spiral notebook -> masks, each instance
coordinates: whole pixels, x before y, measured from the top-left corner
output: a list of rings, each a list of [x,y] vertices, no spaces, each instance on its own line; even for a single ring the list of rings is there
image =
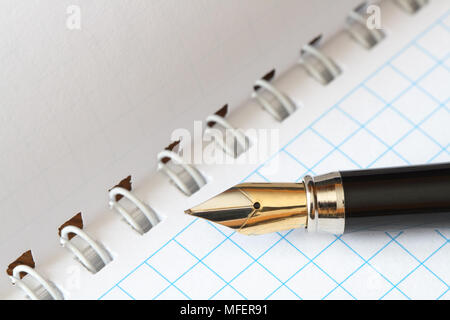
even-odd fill
[[[372,299],[406,298],[446,299],[450,297],[449,226],[382,226],[341,236],[312,234],[297,230],[256,237],[244,237],[229,230],[182,214],[184,210],[241,181],[299,181],[303,175],[346,169],[450,161],[450,7],[446,0],[365,2],[349,0],[343,1],[245,1],[200,1],[181,5],[175,1],[142,1],[117,3],[73,1],[56,5],[6,4],[4,19],[12,32],[2,39],[7,50],[1,54],[7,75],[2,83],[6,108],[2,121],[6,145],[1,161],[1,266],[10,273],[0,279],[0,293],[3,298],[74,299]],[[179,152],[190,143],[170,136],[176,128],[199,129],[193,120],[201,120],[200,130],[236,128],[231,145],[217,138],[207,145],[235,160],[227,164],[185,163]],[[254,161],[238,161],[261,147],[248,129],[266,133],[270,142]],[[369,15],[380,20],[382,29],[367,29],[365,24]],[[67,29],[66,22],[80,14],[80,28]],[[20,21],[34,21],[35,25],[22,25]]]

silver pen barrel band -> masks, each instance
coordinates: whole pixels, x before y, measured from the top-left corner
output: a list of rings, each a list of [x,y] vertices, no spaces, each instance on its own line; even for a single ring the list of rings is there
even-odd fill
[[[339,172],[334,172],[314,177],[306,175],[303,180],[305,185],[307,201],[307,209],[308,213],[307,228],[308,232],[324,232],[336,234],[343,234],[345,227],[345,206],[343,185],[341,176]]]

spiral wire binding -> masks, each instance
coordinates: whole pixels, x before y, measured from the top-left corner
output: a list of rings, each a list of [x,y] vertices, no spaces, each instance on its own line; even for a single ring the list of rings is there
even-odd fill
[[[16,266],[13,270],[13,273],[10,277],[13,284],[21,288],[25,293],[31,300],[62,300],[63,296],[61,292],[57,289],[55,285],[43,277],[36,271],[32,268],[24,264]],[[21,280],[20,273],[26,273],[26,276]]]
[[[86,268],[93,273],[100,271],[104,266],[112,261],[112,257],[104,247],[93,239],[85,232],[76,226],[68,225],[62,229],[60,239],[61,245],[69,249]],[[143,234],[147,232],[160,221],[156,213],[126,189],[115,187],[109,193],[109,208],[116,210],[138,233]],[[176,153],[170,150],[164,150],[157,154],[158,162],[158,170],[164,172],[175,185],[188,196],[192,195],[207,183],[203,175],[193,166],[187,163]],[[31,267],[22,264],[14,267],[11,282],[21,288],[29,298],[38,300],[49,299],[59,300],[64,298],[62,294],[53,283],[47,280]],[[265,79],[260,79],[255,82],[255,87],[261,88],[255,89],[251,96],[258,101],[260,105],[278,121],[282,121],[294,112],[297,108],[295,103],[288,97]],[[324,85],[335,79],[341,72],[339,66],[330,58],[317,49],[312,42],[302,47],[302,56],[299,61],[306,69],[310,75]],[[347,30],[356,41],[369,49],[381,41],[385,36],[384,32],[376,29],[372,30],[366,28],[364,19],[358,9],[349,13]],[[215,122],[224,128],[232,131],[238,147],[244,152],[249,148],[248,138],[241,132],[233,127],[222,117],[215,115],[211,115],[206,118],[206,122]],[[409,13],[414,13],[427,4],[430,0],[394,0],[398,5]],[[125,209],[116,199],[116,195],[122,195],[135,205],[136,209],[130,212]],[[230,154],[235,155],[235,150],[221,141],[217,141],[220,147]],[[162,160],[166,158],[170,159],[171,165],[166,164]],[[69,241],[69,234],[77,235]],[[26,273],[25,277],[21,280],[20,273]],[[358,29],[354,28],[357,23]]]
[[[195,167],[191,165],[186,163],[178,154],[172,151],[168,150],[162,150],[157,156],[159,162],[158,166],[158,170],[163,171],[178,188],[187,195],[189,196],[197,191],[206,184],[206,180],[200,172]],[[170,167],[162,161],[165,158],[169,158],[174,165]]]
[[[234,128],[228,121],[219,115],[214,114],[210,115],[206,118],[206,122],[213,122],[217,124],[226,129],[226,134],[231,134],[233,138],[231,142],[227,140],[227,136],[223,137],[223,139],[218,139],[213,135],[217,144],[224,150],[227,154],[236,158],[241,154],[246,151],[247,151],[250,146],[250,142],[247,136],[242,132],[238,129]],[[205,131],[205,135],[212,133],[212,128],[208,127]]]
[[[302,47],[302,56],[299,61],[300,64],[304,66],[308,73],[315,79],[324,85],[328,84],[341,74],[341,70],[334,61],[312,45],[308,44]]]
[[[396,3],[403,9],[409,13],[412,14],[416,12],[429,3],[429,0],[395,0]]]
[[[109,203],[110,208],[118,212],[132,228],[136,230],[138,233],[143,234],[147,232],[154,226],[160,222],[160,221],[156,213],[150,207],[145,204],[135,196],[129,191],[123,188],[119,187],[114,187],[109,193],[110,200]],[[124,197],[134,204],[136,208],[130,212],[123,207],[116,198],[119,194]]]
[[[258,79],[255,83],[255,87],[260,87],[265,90],[261,94],[258,90],[254,90],[252,94],[252,98],[256,99],[262,107],[278,121],[282,121],[294,112],[297,108],[295,105],[287,96],[266,80],[262,79]],[[263,96],[265,92],[269,93],[275,99],[278,104],[273,103]]]
[[[75,226],[70,225],[65,227],[61,231],[60,242],[62,246],[70,250],[81,263],[91,272],[95,274],[112,261],[112,258],[105,248],[92,238],[85,232],[81,229]],[[74,234],[77,236],[69,240],[69,234]],[[84,241],[77,241],[81,239]]]
[[[384,39],[386,35],[382,30],[374,28],[373,29],[369,29],[366,24],[366,20],[364,16],[361,12],[361,10],[366,8],[365,4],[362,7],[350,12],[348,16],[347,26],[347,30],[352,37],[360,44],[365,48],[370,49],[379,43]]]

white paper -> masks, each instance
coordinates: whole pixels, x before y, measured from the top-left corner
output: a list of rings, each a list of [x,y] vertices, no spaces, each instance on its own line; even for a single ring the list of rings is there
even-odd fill
[[[113,281],[100,297],[104,299],[367,299],[448,299],[450,278],[448,240],[450,236],[449,225],[427,225],[413,227],[406,222],[400,225],[382,226],[337,237],[333,235],[312,235],[300,230],[262,236],[247,237],[203,221],[190,219],[183,223],[165,242],[154,247],[137,263]],[[296,181],[306,173],[318,174],[337,170],[450,161],[449,99],[450,89],[449,55],[450,51],[449,10],[431,6],[410,20],[397,11],[384,19],[390,39],[370,53],[362,53],[358,60],[339,48],[348,44],[343,37],[330,44],[328,51],[336,54],[340,63],[346,63],[343,77],[326,88],[319,89],[331,97],[313,96],[307,104],[305,90],[297,89],[305,105],[282,126],[284,143],[281,151],[274,156],[279,158],[279,170],[270,174],[268,168],[275,158],[258,167],[256,171],[243,170],[227,179],[231,172],[205,170],[213,179],[210,185],[186,202],[186,207],[223,190],[248,175],[247,181]],[[414,19],[419,26],[412,26]],[[362,129],[359,123],[366,123]]]
[[[280,72],[298,58],[301,46],[322,32],[327,39],[342,25],[346,14],[359,0],[331,1],[276,1],[146,0],[52,0],[19,2],[14,0],[2,0],[0,4],[0,67],[2,74],[0,81],[0,145],[2,149],[0,156],[0,269],[4,269],[24,251],[32,249],[38,266],[45,265],[58,249],[57,227],[81,210],[86,226],[107,212],[104,199],[108,189],[130,174],[136,185],[156,169],[156,154],[171,142],[171,134],[174,129],[187,126],[194,120],[202,121],[227,102],[233,110],[247,97],[254,81],[274,67]],[[0,292],[9,287],[9,279],[0,277]],[[323,15],[331,6],[333,15]]]
[[[198,166],[208,179],[208,184],[191,197],[185,197],[161,175],[149,176],[147,182],[137,185],[136,193],[164,217],[164,221],[141,238],[114,215],[104,216],[88,225],[87,229],[112,252],[115,260],[96,275],[90,275],[64,252],[39,269],[60,287],[67,298],[133,298],[137,299],[198,298],[296,299],[321,298],[448,298],[449,270],[448,240],[450,233],[449,228],[420,228],[406,229],[402,226],[395,226],[388,229],[363,231],[338,238],[332,235],[311,235],[299,230],[257,237],[246,237],[182,214],[184,210],[241,181],[294,181],[309,172],[316,174],[351,168],[383,166],[412,163],[449,161],[450,131],[448,127],[449,61],[450,45],[448,4],[443,1],[434,1],[417,15],[410,17],[389,4],[383,7],[383,24],[388,34],[386,40],[371,51],[365,51],[342,33],[324,48],[343,68],[343,74],[325,88],[306,77],[303,70],[297,68],[279,79],[275,84],[303,107],[281,124],[275,123],[253,100],[230,116],[230,122],[241,128],[280,128],[280,150],[266,163],[255,166]],[[363,128],[349,117],[363,123],[379,110],[385,110]],[[267,165],[279,157],[279,171],[270,174]],[[395,99],[394,109],[385,105],[403,91],[402,98]],[[406,133],[401,143],[395,144]]]

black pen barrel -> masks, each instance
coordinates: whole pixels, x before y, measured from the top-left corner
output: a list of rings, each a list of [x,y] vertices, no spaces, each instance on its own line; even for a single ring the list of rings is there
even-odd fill
[[[424,224],[435,219],[437,215],[448,217],[450,212],[450,163],[436,164],[364,170],[348,171],[340,172],[344,194],[345,204],[345,231],[351,230],[356,227],[375,223],[388,224],[400,215],[407,215],[407,219],[421,220]]]
[[[359,230],[378,229],[392,231],[416,226],[445,228],[450,225],[450,163],[435,164],[352,171],[337,171],[315,176],[306,175],[302,182],[290,183],[247,183],[239,184],[208,200],[201,204],[186,211],[188,214],[206,219],[232,228],[243,234],[254,235],[305,227],[308,232],[320,232],[338,234]]]

